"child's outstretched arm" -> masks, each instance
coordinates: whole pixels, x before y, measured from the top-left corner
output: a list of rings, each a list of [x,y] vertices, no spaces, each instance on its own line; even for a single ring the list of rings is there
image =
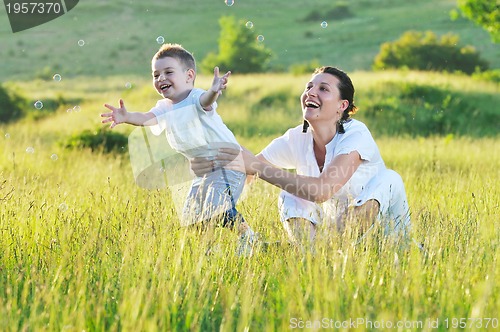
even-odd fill
[[[102,113],[101,116],[105,118],[102,123],[112,122],[110,128],[114,128],[117,124],[125,123],[134,125],[138,126],[151,125],[157,124],[157,120],[155,115],[151,112],[144,113],[138,112],[128,112],[124,105],[124,101],[120,98],[119,103],[120,107],[118,108],[108,104],[104,104],[105,107],[112,111],[108,113]]]
[[[226,87],[227,83],[228,83],[228,79],[231,73],[230,71],[226,72],[223,76],[219,76],[219,68],[215,66],[214,71],[214,77],[211,88],[205,92],[201,95],[200,100],[201,105],[205,110],[210,111],[211,109],[211,105],[216,101],[218,97]]]

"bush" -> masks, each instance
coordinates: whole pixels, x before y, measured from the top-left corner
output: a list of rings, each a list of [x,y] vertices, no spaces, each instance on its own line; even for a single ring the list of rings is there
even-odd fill
[[[492,82],[496,83],[500,83],[500,69],[494,69],[492,70],[488,70],[483,72],[479,71],[477,71],[472,74],[472,78],[479,80],[483,80]]]
[[[320,67],[321,66],[320,62],[316,59],[314,59],[309,62],[306,63],[294,64],[290,66],[289,70],[293,75],[312,74],[316,68]]]
[[[236,22],[235,17],[220,17],[219,23],[221,28],[219,40],[219,53],[217,54],[210,52],[200,64],[201,71],[205,73],[213,73],[214,66],[218,66],[222,72],[230,70],[234,72],[243,73],[255,73],[265,71],[272,55],[271,51],[262,44],[257,41],[257,36],[249,29],[245,25],[243,21]]]
[[[16,120],[20,118],[24,115],[24,110],[27,104],[26,100],[13,91],[8,90],[5,86],[0,85],[0,122],[7,123]]]
[[[333,8],[329,9],[324,9],[320,10],[318,9],[314,9],[307,14],[303,19],[303,21],[310,22],[320,21],[327,20],[336,20],[336,21],[351,17],[353,16],[349,8],[347,3],[337,3]]]
[[[81,102],[81,99],[66,99],[63,95],[59,94],[54,97],[46,98],[42,98],[41,101],[43,105],[43,108],[38,109],[33,105],[37,102],[34,100],[28,101],[28,110],[25,114],[26,118],[34,120],[39,120],[44,118],[53,114],[58,110],[62,108],[67,109],[72,109]]]
[[[46,66],[41,69],[35,72],[35,78],[43,80],[49,81],[53,79],[54,73],[58,72],[60,68],[59,66],[55,66],[54,68],[49,66]]]
[[[14,85],[6,86],[0,86],[0,122],[8,123],[24,117],[33,120],[38,120],[52,114],[62,107],[67,106],[72,108],[80,102],[80,99],[66,99],[63,95],[59,94],[54,97],[46,98],[42,98],[41,100],[43,107],[38,109],[34,105],[37,100],[30,100],[18,93]]]
[[[125,152],[128,144],[128,137],[120,133],[110,131],[103,127],[97,130],[85,130],[78,134],[71,136],[67,141],[62,143],[65,148],[74,149],[90,148],[93,151],[101,151],[107,153],[114,152],[121,153]]]
[[[480,137],[497,135],[500,116],[496,110],[488,107],[491,103],[489,96],[476,93],[456,92],[443,88],[425,84],[394,82],[387,82],[378,88],[367,91],[364,97],[370,102],[360,107],[360,112],[355,116],[366,121],[373,132],[383,135],[400,135],[421,136],[448,135]]]
[[[297,106],[298,102],[298,98],[289,90],[280,90],[276,91],[271,91],[267,93],[259,99],[253,103],[250,107],[250,111],[253,116],[261,113],[278,112],[285,112],[296,111]]]
[[[379,54],[374,59],[373,69],[377,70],[395,68],[406,68],[418,70],[443,71],[452,72],[459,71],[470,74],[478,70],[483,71],[488,68],[488,63],[481,59],[477,51],[472,46],[458,47],[459,37],[455,35],[451,34],[444,35],[438,40],[437,36],[431,31],[424,32],[408,31],[402,35],[399,40],[382,44]]]

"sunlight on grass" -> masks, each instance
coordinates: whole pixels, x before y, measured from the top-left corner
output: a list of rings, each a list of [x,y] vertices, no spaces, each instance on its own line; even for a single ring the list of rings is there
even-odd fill
[[[128,91],[122,78],[114,78],[102,85],[90,77],[87,83],[75,83],[85,94],[80,113],[68,113],[62,108],[46,118],[0,126],[0,330],[71,330],[148,330],[181,331],[185,330],[260,331],[287,330],[302,322],[365,320],[357,329],[373,330],[366,322],[404,322],[415,325],[409,330],[430,330],[429,322],[457,317],[500,319],[499,257],[500,231],[499,219],[500,191],[498,186],[500,159],[497,138],[472,138],[452,136],[416,137],[375,137],[387,166],[398,171],[404,179],[412,214],[412,238],[424,244],[424,252],[415,245],[400,246],[374,232],[357,246],[356,229],[342,236],[325,228],[313,251],[302,250],[289,246],[277,214],[277,189],[258,180],[247,187],[237,207],[252,227],[271,243],[280,242],[266,250],[257,248],[253,257],[244,258],[236,256],[237,232],[220,228],[203,233],[193,229],[181,228],[168,190],[147,191],[135,185],[127,153],[104,154],[87,150],[66,150],[59,145],[61,138],[83,129],[99,128],[101,105],[125,97],[135,107],[148,109],[156,98],[147,80],[141,81]],[[234,86],[220,102],[223,119],[242,116],[249,124],[254,118],[246,108],[237,105],[238,94],[254,93],[253,100],[261,102],[268,94],[256,89],[259,85],[272,86],[267,92],[296,89],[300,92],[306,77],[288,77],[273,85],[273,78],[254,76],[234,76]],[[263,134],[259,136],[239,136],[240,143],[257,153],[277,135]],[[284,109],[269,117],[269,125],[287,120]],[[364,73],[355,73],[354,78],[366,89]],[[301,120],[297,99],[298,118],[289,117],[290,124]],[[200,77],[198,83],[203,86],[211,79]],[[266,112],[253,115],[264,122]],[[126,133],[133,128],[118,128]]]

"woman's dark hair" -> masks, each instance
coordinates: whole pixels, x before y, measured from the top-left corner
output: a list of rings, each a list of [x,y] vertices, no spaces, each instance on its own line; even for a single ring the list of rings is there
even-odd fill
[[[313,73],[313,75],[323,73],[327,73],[332,75],[336,77],[339,81],[338,87],[340,94],[340,98],[348,101],[349,103],[348,107],[344,111],[341,118],[338,123],[338,132],[341,134],[345,133],[343,125],[346,122],[350,119],[352,115],[356,113],[357,109],[353,102],[354,94],[355,90],[352,82],[348,75],[343,71],[335,67],[328,66],[324,66],[316,69]],[[304,119],[303,132],[306,132],[310,124]]]

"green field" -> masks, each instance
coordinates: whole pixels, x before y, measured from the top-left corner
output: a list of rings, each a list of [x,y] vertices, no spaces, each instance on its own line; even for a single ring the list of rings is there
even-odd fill
[[[219,27],[218,20],[221,15],[232,15],[243,22],[252,21],[255,34],[265,36],[264,44],[274,52],[272,67],[278,70],[287,70],[291,64],[311,62],[315,58],[322,64],[332,64],[348,70],[369,70],[374,57],[378,52],[382,43],[398,39],[405,31],[412,30],[424,31],[431,30],[440,36],[449,32],[459,35],[461,45],[473,45],[490,64],[490,68],[500,68],[500,47],[492,43],[488,33],[471,22],[462,18],[455,21],[450,20],[450,10],[456,8],[456,0],[420,0],[416,1],[390,0],[357,0],[338,3],[327,0],[311,0],[306,3],[295,0],[264,0],[238,1],[231,7],[225,5],[223,0],[193,0],[188,2],[179,0],[137,2],[119,0],[115,1],[82,1],[72,10],[60,18],[35,28],[12,34],[4,7],[0,8],[0,76],[1,81],[15,79],[24,80],[39,76],[51,77],[58,72],[64,79],[85,75],[106,77],[118,75],[147,75],[150,71],[150,59],[159,46],[155,39],[162,35],[166,41],[180,43],[193,52],[200,62],[209,52],[218,50]],[[351,15],[307,21],[303,19],[314,10],[325,12],[340,3],[347,4]],[[327,28],[320,27],[323,20],[329,24]],[[83,47],[78,44],[79,40],[85,41]]]
[[[448,12],[456,6],[455,1],[358,0],[347,2],[353,16],[328,22],[328,28],[302,19],[315,8],[331,8],[331,1],[239,1],[229,8],[223,1],[81,1],[75,9],[55,21],[12,35],[3,6],[0,11],[0,83],[25,99],[25,118],[0,125],[0,331],[210,331],[365,330],[430,331],[460,330],[487,331],[500,329],[500,170],[500,84],[463,75],[404,71],[369,72],[370,65],[382,42],[395,40],[406,30],[432,30],[437,33],[457,32],[463,44],[473,44],[493,68],[500,68],[500,49],[481,28],[466,20],[450,21]],[[355,103],[360,108],[355,117],[367,123],[387,165],[403,176],[412,214],[412,238],[424,244],[425,250],[398,247],[374,233],[358,246],[350,229],[342,236],[323,228],[312,252],[290,247],[277,215],[277,189],[259,180],[247,187],[238,207],[252,227],[268,240],[283,243],[245,258],[236,256],[237,235],[224,228],[202,234],[181,228],[173,201],[175,194],[167,190],[144,190],[135,184],[126,143],[109,153],[88,148],[67,149],[68,142],[86,131],[97,133],[105,127],[99,122],[104,103],[116,104],[122,97],[130,111],[147,111],[158,98],[150,83],[150,58],[159,46],[156,37],[185,45],[200,61],[209,51],[216,51],[219,32],[217,21],[221,15],[233,15],[244,22],[253,21],[255,33],[265,35],[265,45],[274,51],[273,68],[285,71],[290,65],[318,59],[322,64],[336,65],[348,70],[356,88]],[[299,97],[310,76],[282,73],[231,75],[229,86],[219,100],[219,113],[242,145],[256,153],[289,128],[301,123]],[[207,89],[213,77],[198,75],[196,85]],[[134,128],[120,125],[112,131],[126,138]],[[35,101],[44,102],[41,110],[33,108]],[[51,79],[58,72],[62,81]]]
[[[123,97],[131,109],[140,110],[152,105],[156,97],[148,79],[126,77],[90,78],[56,81],[15,82],[18,91],[34,91],[40,100],[60,99],[68,102],[53,110],[48,107],[37,121],[29,118],[0,127],[0,330],[101,331],[157,330],[170,331],[271,331],[316,326],[329,327],[354,321],[359,330],[379,330],[388,324],[403,324],[407,330],[431,330],[438,321],[440,330],[459,329],[462,323],[472,330],[492,330],[498,324],[499,298],[500,192],[498,185],[500,160],[498,136],[452,133],[427,136],[383,135],[376,118],[366,118],[368,125],[377,128],[374,133],[387,165],[400,173],[404,179],[412,212],[412,237],[424,243],[426,251],[422,252],[414,246],[404,251],[373,235],[363,245],[354,246],[354,235],[329,233],[317,241],[314,254],[301,252],[282,244],[245,260],[236,256],[236,235],[227,230],[204,234],[180,229],[169,190],[148,191],[135,186],[126,146],[112,154],[62,148],[67,138],[86,129],[99,129],[102,104]],[[264,103],[286,91],[298,96],[308,76],[299,77],[283,74],[232,76],[230,88],[220,101],[221,114],[235,130],[241,143],[256,152],[287,128],[301,122],[296,97],[265,109]],[[485,109],[498,106],[499,84],[478,81],[462,76],[419,73],[378,73],[354,72],[352,76],[360,98],[390,81],[427,87],[440,86],[450,94],[460,93],[460,100],[473,94]],[[250,186],[238,207],[252,226],[268,240],[287,242],[277,216],[277,189],[258,181]],[[198,86],[209,85],[211,77],[199,76]],[[115,131],[127,135],[133,128],[119,125]],[[357,115],[360,119],[371,104],[366,100]],[[214,240],[216,250],[209,257],[205,253]],[[408,105],[401,99],[398,109],[403,113]],[[494,111],[489,117],[499,125]]]

